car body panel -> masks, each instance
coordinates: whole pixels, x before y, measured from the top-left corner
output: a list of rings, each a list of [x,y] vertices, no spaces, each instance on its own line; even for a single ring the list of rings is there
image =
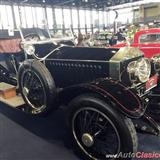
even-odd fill
[[[141,100],[136,94],[136,91],[128,88],[126,85],[121,83],[121,82],[106,78],[100,78],[102,79],[97,79],[97,80],[90,83],[86,83],[70,86],[65,88],[59,93],[60,99],[60,101],[70,101],[72,98],[82,94],[91,93],[96,94],[103,97],[104,100],[110,104],[117,110],[128,116],[133,118],[137,118],[141,117],[144,113],[145,109]]]
[[[46,58],[45,63],[46,66],[49,70],[54,78],[55,82],[58,87],[64,87],[81,83],[88,82],[100,77],[102,78],[110,76],[109,75],[109,69],[108,71],[109,65],[109,61],[113,55],[117,52],[117,49],[94,48],[90,48],[86,47],[87,48],[77,47],[71,47],[65,46],[67,47],[63,47],[53,54]]]
[[[119,80],[120,74],[124,68],[133,58],[134,56],[134,60],[138,59],[144,55],[137,49],[135,48],[125,48],[124,51],[122,47],[121,50],[120,50],[108,48],[94,48],[74,47],[64,46],[52,54],[47,57],[44,62],[46,66],[51,73],[54,78],[56,85],[61,88],[61,87],[65,87],[71,85],[73,85],[86,82],[90,82],[98,78],[112,77],[114,79]],[[113,77],[113,73],[117,74],[115,75],[117,76]],[[125,55],[126,59],[124,60]]]

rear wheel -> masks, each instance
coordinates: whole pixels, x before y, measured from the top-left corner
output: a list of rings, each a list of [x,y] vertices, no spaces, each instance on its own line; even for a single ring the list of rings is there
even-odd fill
[[[27,60],[23,62],[19,69],[18,78],[19,88],[25,101],[28,105],[28,107],[26,107],[24,111],[28,113],[35,114],[39,114],[48,112],[53,106],[54,100],[56,93],[54,81],[50,73],[43,63],[40,62],[36,60]]]
[[[122,152],[123,153],[136,152],[137,146],[137,137],[135,129],[133,124],[131,120],[120,115],[110,107],[110,106],[100,99],[92,96],[79,96],[72,101],[69,106],[68,120],[68,124],[69,130],[73,139],[73,142],[77,152],[77,150],[87,159],[98,160],[115,159],[111,156],[115,156]],[[132,159],[128,157],[127,160]],[[120,159],[120,157],[116,157]]]

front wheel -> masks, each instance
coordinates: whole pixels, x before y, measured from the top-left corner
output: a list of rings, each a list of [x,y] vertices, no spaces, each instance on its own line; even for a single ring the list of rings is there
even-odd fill
[[[122,157],[122,153],[132,153],[136,152],[137,148],[137,137],[135,129],[133,124],[131,120],[122,116],[112,108],[106,103],[100,99],[92,96],[88,96],[84,95],[85,96],[80,96],[76,98],[71,102],[69,106],[68,121],[68,125],[70,133],[73,139],[73,143],[75,146],[77,152],[81,154],[84,158],[93,160],[97,160],[116,159],[116,158],[121,159]],[[127,160],[131,159],[131,157],[126,157]]]
[[[21,65],[19,69],[18,76],[19,89],[22,95],[24,100],[28,106],[25,107],[24,111],[28,113],[36,115],[45,114],[52,109],[55,109],[54,101],[56,94],[56,89],[54,81],[50,73],[44,64],[36,60],[25,60]]]

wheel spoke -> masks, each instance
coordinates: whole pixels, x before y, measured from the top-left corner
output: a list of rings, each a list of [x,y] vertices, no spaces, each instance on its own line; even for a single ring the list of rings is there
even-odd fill
[[[99,127],[97,131],[95,132],[94,133],[95,138],[96,137],[100,135],[102,136],[102,134],[107,128],[107,126],[105,126],[109,123],[106,121],[104,125],[103,125],[96,123],[96,127],[97,125]],[[108,131],[109,131],[109,130],[108,129]]]
[[[74,124],[75,128],[74,130],[76,138],[76,139],[78,142],[78,144],[82,144],[79,146],[84,150],[90,155],[97,158],[94,159],[106,159],[106,155],[109,154],[113,154],[113,155],[118,153],[120,148],[120,139],[117,131],[113,124],[104,114],[93,108],[86,107],[77,113],[77,115],[74,120]]]
[[[28,87],[28,84],[30,80],[30,72],[29,72],[24,76],[24,80],[23,85],[24,87]]]
[[[93,112],[86,127],[89,129],[89,127],[91,127],[92,121],[96,114],[97,113]],[[92,128],[90,128],[90,129],[91,129]]]
[[[29,84],[29,90],[33,89],[32,88],[32,84],[35,79],[34,76],[34,74],[31,74]]]
[[[78,116],[78,122],[80,127],[79,128],[80,133],[83,134],[85,130],[85,122],[84,121],[86,120],[83,119],[84,111],[82,114]]]
[[[34,80],[31,85],[31,88],[37,86],[38,82],[38,81],[35,77]]]
[[[23,74],[22,88],[26,88],[27,92],[27,94],[24,94],[26,98],[29,103],[31,108],[35,110],[37,109],[38,110],[42,107],[47,106],[45,105],[46,101],[46,97],[45,90],[42,83],[37,75],[32,71],[27,71],[29,72],[25,72],[24,76]]]

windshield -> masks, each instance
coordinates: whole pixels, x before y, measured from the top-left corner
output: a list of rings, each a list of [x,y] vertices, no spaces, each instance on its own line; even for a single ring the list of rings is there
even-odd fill
[[[21,36],[20,34],[21,38],[22,38],[26,40],[29,40],[26,38],[30,37],[28,38],[32,38],[32,40],[40,40],[38,41],[42,40],[53,39],[58,40],[65,39],[70,40],[68,39],[73,39],[73,35],[71,31],[72,30],[69,30],[64,33],[63,34],[61,30],[61,32],[58,30],[50,30],[46,27],[44,28],[20,28],[19,31],[21,32]]]
[[[49,43],[51,42],[55,44],[61,42],[62,44],[66,44],[66,46],[68,41],[72,41],[72,43],[73,43],[74,39],[74,37],[69,35],[70,34],[66,34],[62,37],[63,36],[57,36],[57,32],[53,32],[53,30],[50,30],[46,28],[32,28],[28,29],[20,29],[19,28],[20,36],[23,42],[28,43],[36,44],[43,43]],[[74,44],[71,44],[73,45],[74,45]]]
[[[137,48],[133,47],[130,47],[126,46],[128,47],[123,47],[119,49],[117,53],[112,57],[110,61],[120,61],[133,58],[138,57],[143,55],[143,52],[141,51]]]

